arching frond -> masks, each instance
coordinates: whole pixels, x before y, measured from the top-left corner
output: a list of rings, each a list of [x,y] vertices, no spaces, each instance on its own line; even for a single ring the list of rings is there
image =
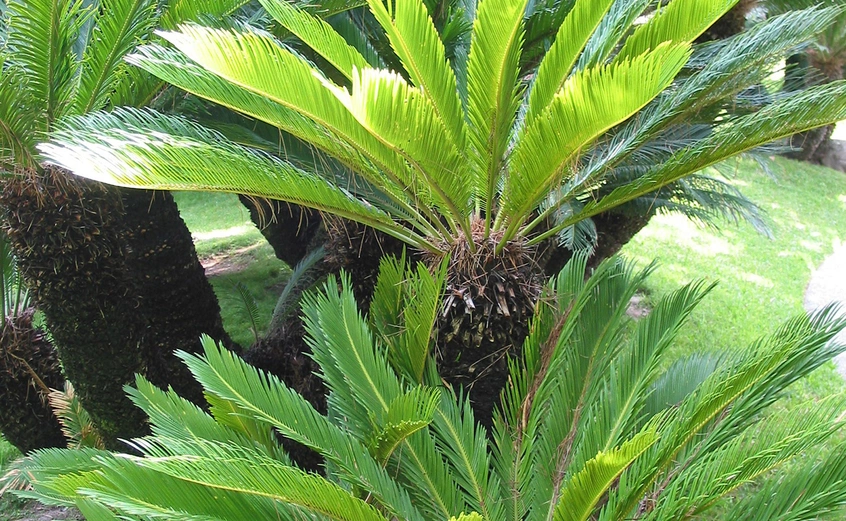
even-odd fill
[[[581,70],[594,67],[605,62],[620,42],[630,33],[633,23],[646,9],[651,4],[651,0],[615,0],[610,10],[586,45],[583,53],[580,57],[576,69]]]
[[[82,114],[103,108],[121,76],[124,66],[123,57],[127,54],[141,41],[150,35],[157,22],[156,10],[157,4],[154,0],[101,0],[97,10],[91,20],[92,26],[91,33],[83,54],[78,80],[79,84],[74,100],[73,113]]]
[[[526,122],[530,125],[536,115],[542,112],[549,104],[557,92],[562,88],[583,48],[612,5],[614,0],[601,0],[589,2],[577,2],[562,23],[557,33],[555,40],[544,56],[531,87]]]
[[[466,107],[471,158],[474,164],[473,173],[477,207],[485,212],[486,231],[491,227],[495,193],[506,163],[506,152],[519,104],[520,87],[518,81],[520,49],[523,37],[523,17],[528,0],[510,0],[498,3],[492,0],[483,0],[478,7],[477,14],[474,24],[467,66],[467,98]]]
[[[74,48],[82,27],[90,13],[82,0],[11,0],[7,5],[6,15],[9,21],[6,45],[16,64],[26,71],[27,79],[26,85],[31,91],[34,100],[43,108],[45,120],[41,124],[44,130],[49,130],[55,120],[62,116],[70,107],[74,93],[75,81],[78,70],[77,56]]]
[[[661,9],[646,23],[638,27],[626,41],[615,60],[622,60],[629,59],[655,48],[663,42],[685,43],[693,41],[732,7],[739,0],[673,0]]]
[[[585,70],[570,78],[549,107],[535,119],[534,123],[525,129],[514,150],[511,168],[512,174],[506,180],[500,217],[510,221],[504,240],[510,239],[517,230],[523,216],[536,207],[551,187],[568,174],[567,169],[578,151],[589,144],[605,131],[629,118],[667,87],[687,60],[689,53],[688,45],[665,45],[633,59],[608,66]],[[619,100],[615,103],[607,103],[608,99]]]
[[[42,121],[43,110],[33,97],[28,86],[25,71],[15,66],[4,66],[0,72],[0,170],[13,171],[17,165],[26,168],[34,168],[37,163],[35,147],[39,125]]]
[[[282,160],[245,149],[229,143],[217,134],[175,117],[147,112],[117,111],[109,114],[96,114],[71,120],[65,129],[56,134],[66,144],[62,145],[45,144],[40,148],[48,159],[69,169],[87,172],[91,177],[128,187],[155,186],[159,189],[197,189],[243,193],[260,197],[276,198],[345,216],[389,233],[404,236],[407,232],[387,215],[313,173],[306,172]]]
[[[295,35],[331,64],[349,80],[352,80],[353,69],[362,70],[369,65],[367,61],[355,48],[351,46],[326,22],[309,14],[286,0],[262,0],[262,5],[273,18],[288,30]]]
[[[238,9],[247,4],[249,0],[172,0],[167,3],[159,21],[161,28],[169,30],[174,29],[180,24],[190,21],[196,21],[202,16],[221,16],[233,13]]]

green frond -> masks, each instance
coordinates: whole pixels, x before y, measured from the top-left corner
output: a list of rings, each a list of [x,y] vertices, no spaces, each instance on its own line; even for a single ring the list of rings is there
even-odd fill
[[[362,70],[369,66],[367,60],[353,47],[348,44],[327,22],[309,14],[286,0],[261,0],[261,4],[275,20],[305,43],[326,60],[349,80],[352,80],[353,69]]]
[[[25,484],[29,485],[29,489],[15,492],[18,496],[37,500],[48,505],[74,506],[75,501],[81,497],[74,488],[67,488],[62,481],[64,474],[87,475],[95,472],[100,466],[97,457],[111,458],[112,454],[106,450],[83,447],[75,450],[43,449],[35,452],[27,456],[24,462],[26,471],[21,473],[21,477]]]
[[[626,41],[615,60],[623,60],[632,58],[657,47],[663,42],[684,43],[692,42],[724,14],[736,4],[738,0],[672,0],[664,7],[659,7],[659,11],[646,23],[638,27]]]
[[[658,440],[658,434],[653,430],[642,432],[611,451],[599,453],[585,464],[584,468],[574,475],[562,488],[553,516],[554,521],[586,521],[590,518],[597,504],[618,477],[636,459]]]
[[[333,138],[339,139],[362,154],[384,172],[395,185],[395,190],[408,190],[428,201],[428,187],[420,185],[401,156],[389,148],[362,126],[335,95],[320,73],[302,58],[286,49],[266,35],[249,32],[234,32],[183,25],[181,32],[160,33],[163,37],[198,64],[221,78],[289,109],[314,122]],[[384,185],[389,179],[376,179]]]
[[[337,396],[333,398],[356,403],[372,417],[373,427],[385,426],[390,404],[403,394],[404,390],[399,379],[386,361],[382,347],[375,345],[373,335],[363,318],[359,315],[349,277],[342,275],[340,285],[334,276],[329,277],[322,292],[304,297],[303,311],[305,328],[308,335],[307,341],[315,359],[323,370],[322,376],[328,388]]]
[[[134,386],[128,386],[124,389],[135,405],[142,409],[149,418],[153,435],[166,438],[185,439],[201,439],[237,445],[254,449],[283,462],[288,463],[287,457],[273,438],[255,430],[234,429],[216,421],[214,417],[205,412],[196,405],[179,396],[172,389],[163,391],[138,374]]]
[[[368,4],[373,15],[385,31],[393,49],[402,62],[412,82],[431,102],[449,137],[447,141],[459,150],[463,148],[465,130],[463,114],[458,93],[455,75],[446,58],[444,46],[428,12],[424,3],[418,0],[396,0],[388,3],[388,7],[380,0],[368,0]]]
[[[467,514],[463,513],[456,517],[451,517],[449,521],[484,521],[484,518],[476,512],[471,512],[473,513]]]
[[[615,0],[600,0],[598,1],[577,1],[562,23],[552,44],[544,56],[531,87],[526,123],[530,125],[535,116],[544,110],[563,86],[585,45]]]
[[[597,214],[654,191],[668,184],[735,155],[781,138],[809,129],[846,119],[846,80],[806,89],[795,95],[773,103],[752,114],[737,118],[730,123],[719,127],[708,137],[674,154],[671,158],[648,173],[629,184],[616,189],[600,200],[588,202],[582,211],[568,219],[557,228]],[[532,240],[540,240],[549,233],[545,233]]]
[[[43,118],[42,109],[33,97],[27,82],[27,73],[18,66],[4,64],[0,70],[0,170],[13,170],[16,165],[25,168],[34,168],[37,163],[35,156],[36,152],[35,148],[38,130]]]
[[[88,178],[129,187],[175,190],[225,191],[283,200],[343,216],[408,240],[414,233],[394,223],[390,216],[318,176],[272,156],[261,154],[230,143],[215,133],[176,117],[145,111],[116,110],[110,113],[94,114],[68,120],[63,123],[63,130],[55,132],[53,142],[41,146],[42,154],[51,161]]]
[[[389,458],[409,437],[425,428],[432,422],[435,411],[441,398],[439,390],[433,388],[415,387],[404,394],[396,397],[389,406],[384,419],[384,426],[372,437],[369,447],[375,459],[383,464],[387,464]]]
[[[445,280],[445,263],[443,263],[433,276],[423,265],[418,265],[416,270],[404,270],[405,258],[397,259],[390,257],[382,260],[379,275],[370,308],[370,318],[383,343],[387,346],[387,358],[397,372],[417,384],[423,384],[426,365],[429,361],[432,339],[432,331],[438,316],[440,299]]]
[[[76,93],[72,113],[83,114],[105,107],[110,95],[115,88],[116,83],[122,79],[122,69],[127,66],[122,60],[138,43],[150,35],[157,22],[156,9],[158,3],[153,0],[100,0],[98,7],[91,20],[92,26],[90,35],[83,54]]]
[[[400,75],[389,71],[366,68],[360,71],[354,71],[351,92],[337,88],[332,89],[340,101],[367,131],[414,166],[422,185],[427,186],[436,195],[443,214],[453,221],[460,222],[466,214],[470,201],[471,192],[466,172],[466,165],[430,99],[421,88],[409,85]]]
[[[121,519],[113,512],[105,506],[92,500],[80,499],[75,504],[87,521],[120,521]]]
[[[43,110],[45,121],[39,123],[44,130],[49,130],[54,122],[70,108],[74,94],[75,81],[78,71],[77,55],[74,48],[82,28],[91,11],[82,0],[12,0],[7,3],[8,31],[6,45],[8,53],[14,57],[14,62],[27,73],[27,85],[35,101]]]
[[[501,495],[502,490],[496,474],[491,471],[490,457],[485,429],[476,423],[468,399],[459,400],[452,392],[443,392],[439,409],[435,415],[431,429],[434,434],[438,448],[454,470],[454,485],[460,487],[470,509],[480,513],[487,521],[499,521],[504,519],[504,508]]]
[[[471,159],[474,164],[473,173],[477,211],[484,210],[487,231],[490,227],[494,206],[495,192],[504,173],[507,149],[520,100],[520,87],[518,81],[520,51],[523,41],[523,17],[528,0],[510,0],[503,2],[484,0],[479,3],[474,23],[467,67],[467,98],[466,107],[468,126],[468,144],[472,153]]]
[[[335,470],[348,482],[372,492],[375,499],[397,517],[414,521],[422,521],[422,515],[412,503],[408,495],[370,455],[365,446],[347,432],[320,414],[301,396],[293,391],[272,375],[268,375],[248,365],[235,355],[207,340],[204,344],[205,357],[201,358],[185,353],[178,354],[186,363],[194,376],[203,386],[206,392],[231,401],[254,418],[275,428],[284,436],[315,450],[333,464]]]
[[[632,26],[639,16],[652,4],[652,0],[616,0],[607,14],[586,45],[575,69],[580,70],[595,67],[605,62],[618,46],[619,42],[625,38],[631,31]]]
[[[689,45],[663,45],[634,59],[582,71],[569,78],[549,107],[536,117],[533,123],[525,129],[513,152],[512,173],[506,180],[501,213],[508,225],[503,241],[510,240],[524,220],[553,186],[567,176],[578,152],[607,130],[631,117],[670,84],[689,56]],[[607,103],[612,98],[616,103]]]
[[[172,0],[167,2],[166,6],[163,11],[159,23],[162,28],[168,30],[174,29],[180,24],[190,21],[195,21],[204,16],[219,17],[230,14],[247,4],[249,0]]]
[[[234,495],[268,498],[280,503],[292,505],[334,520],[343,521],[382,521],[386,519],[375,507],[351,495],[348,491],[318,475],[308,473],[239,446],[201,440],[177,440],[158,437],[155,442],[144,449],[153,457],[137,458],[127,457],[139,467],[170,476],[177,480]]]

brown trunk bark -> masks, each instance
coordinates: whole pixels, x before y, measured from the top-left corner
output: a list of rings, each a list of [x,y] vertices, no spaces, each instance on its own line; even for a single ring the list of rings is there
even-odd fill
[[[50,389],[61,388],[64,381],[56,350],[48,341],[44,333],[34,328],[32,322],[33,310],[29,309],[15,317],[6,317],[0,338],[0,430],[5,438],[24,454],[37,449],[66,446],[66,441],[58,421],[50,407],[47,399]]]
[[[147,322],[141,337],[145,375],[155,385],[165,388],[170,385],[182,396],[198,404],[205,404],[202,389],[182,362],[173,353],[178,350],[194,353],[201,352],[200,335],[206,334],[226,345],[233,344],[223,328],[218,301],[198,259],[190,232],[180,216],[176,205],[169,191],[122,190],[128,250],[126,260],[128,272],[139,282],[140,312]]]

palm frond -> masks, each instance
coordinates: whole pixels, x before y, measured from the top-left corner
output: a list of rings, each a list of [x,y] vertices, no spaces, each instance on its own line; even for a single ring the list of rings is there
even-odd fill
[[[616,0],[607,14],[586,45],[575,69],[581,70],[593,67],[605,62],[617,47],[619,42],[629,35],[632,26],[635,21],[647,8],[651,4],[651,0]]]
[[[544,110],[563,86],[584,47],[595,30],[613,4],[613,0],[603,0],[591,2],[577,2],[562,23],[552,44],[541,62],[531,88],[526,119],[527,126],[531,124],[535,116]]]
[[[728,125],[719,127],[707,138],[674,154],[671,159],[631,184],[619,188],[598,201],[587,203],[582,211],[555,228],[567,226],[581,219],[592,216],[639,197],[739,153],[752,149],[769,142],[812,128],[846,119],[846,82],[841,81],[808,89],[790,97],[763,108],[757,113],[738,118]],[[549,232],[540,235],[532,240],[538,241],[558,231],[554,228]]]
[[[354,68],[360,71],[369,66],[368,61],[353,47],[348,44],[327,22],[311,15],[285,0],[262,0],[262,5],[273,18],[310,47],[333,66],[350,81]]]
[[[102,0],[91,20],[92,26],[91,33],[83,54],[81,67],[79,71],[78,87],[74,99],[73,113],[84,114],[104,107],[117,82],[121,80],[122,70],[125,66],[123,59],[138,43],[149,36],[156,24],[156,2],[152,0]]]
[[[438,117],[447,131],[451,142],[459,149],[463,148],[464,132],[464,119],[458,94],[455,76],[446,59],[445,48],[424,3],[416,0],[399,0],[389,3],[387,8],[381,0],[368,0],[368,4],[373,15],[385,31],[393,49],[402,62],[413,84],[430,100]]]
[[[37,163],[35,145],[39,128],[43,123],[43,107],[39,106],[29,87],[25,70],[18,66],[2,64],[0,72],[0,170],[11,171],[17,166],[29,169],[34,168]]]
[[[90,177],[129,187],[143,186],[169,190],[189,189],[236,192],[261,197],[280,199],[343,216],[408,240],[408,235],[413,233],[394,223],[390,217],[379,210],[353,197],[349,193],[314,174],[304,171],[285,161],[231,144],[215,133],[180,118],[144,111],[123,110],[84,116],[67,120],[63,130],[56,132],[57,143],[42,145],[41,151],[49,160],[73,171],[86,171]],[[153,127],[160,130],[151,133]]]
[[[738,0],[673,0],[661,9],[646,23],[638,27],[625,43],[615,59],[621,60],[632,58],[650,50],[665,42],[670,41],[675,43],[692,42],[732,7],[736,4]]]
[[[466,109],[468,125],[468,143],[472,152],[474,188],[477,207],[485,213],[485,230],[489,230],[492,219],[495,192],[502,177],[505,164],[505,155],[519,104],[520,87],[518,81],[520,50],[523,38],[523,17],[528,0],[511,0],[499,3],[489,0],[483,0],[478,7],[474,23],[467,66],[467,96]]]
[[[247,4],[249,0],[172,0],[167,3],[161,15],[159,24],[164,29],[169,30],[174,29],[180,24],[190,21],[194,21],[204,16],[208,16],[219,17],[230,14]]]
[[[509,176],[506,180],[503,197],[503,207],[498,217],[509,223],[503,241],[512,238],[524,216],[536,207],[552,186],[565,177],[577,152],[594,141],[602,133],[632,116],[670,84],[689,56],[689,46],[663,44],[654,50],[630,60],[583,71],[572,76],[543,113],[537,116],[533,124],[526,128],[513,153],[512,170],[521,174]],[[616,99],[618,103],[608,104],[607,99]]]
[[[6,45],[9,53],[14,56],[14,62],[26,71],[28,87],[36,103],[43,108],[45,121],[39,123],[43,130],[49,130],[54,122],[70,108],[74,94],[75,80],[78,70],[77,56],[73,49],[79,34],[90,13],[82,0],[12,0],[7,4],[8,30]]]

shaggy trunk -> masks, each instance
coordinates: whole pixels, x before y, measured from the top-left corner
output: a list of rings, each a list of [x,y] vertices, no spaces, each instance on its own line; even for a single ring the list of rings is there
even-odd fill
[[[292,267],[296,265],[309,252],[314,236],[321,227],[321,218],[317,212],[303,207],[274,200],[258,199],[243,195],[239,195],[240,202],[248,208],[251,219],[274,250],[276,257]]]
[[[7,182],[3,195],[9,239],[21,273],[45,317],[55,342],[67,378],[73,382],[80,398],[100,431],[112,447],[118,447],[117,438],[129,438],[146,434],[144,414],[129,401],[122,387],[134,381],[134,373],[142,372],[143,366],[139,344],[144,324],[137,288],[127,276],[121,202],[118,191],[100,184],[69,177],[57,169],[49,168],[41,173],[30,172]]]
[[[156,385],[165,388],[170,385],[181,395],[198,404],[205,403],[201,387],[192,376],[183,362],[174,356],[174,351],[180,350],[192,353],[201,352],[200,335],[206,334],[226,345],[233,344],[223,328],[217,298],[199,262],[190,232],[181,217],[170,192],[135,190],[122,190],[127,242],[127,268],[132,277],[137,280],[140,293],[140,313],[147,321],[140,339],[147,378]]]
[[[58,421],[48,403],[50,389],[61,388],[64,381],[56,351],[42,332],[34,328],[32,322],[33,310],[29,309],[18,315],[6,317],[3,329],[0,333],[0,430],[5,438],[24,454],[36,449],[66,446],[66,441]]]

